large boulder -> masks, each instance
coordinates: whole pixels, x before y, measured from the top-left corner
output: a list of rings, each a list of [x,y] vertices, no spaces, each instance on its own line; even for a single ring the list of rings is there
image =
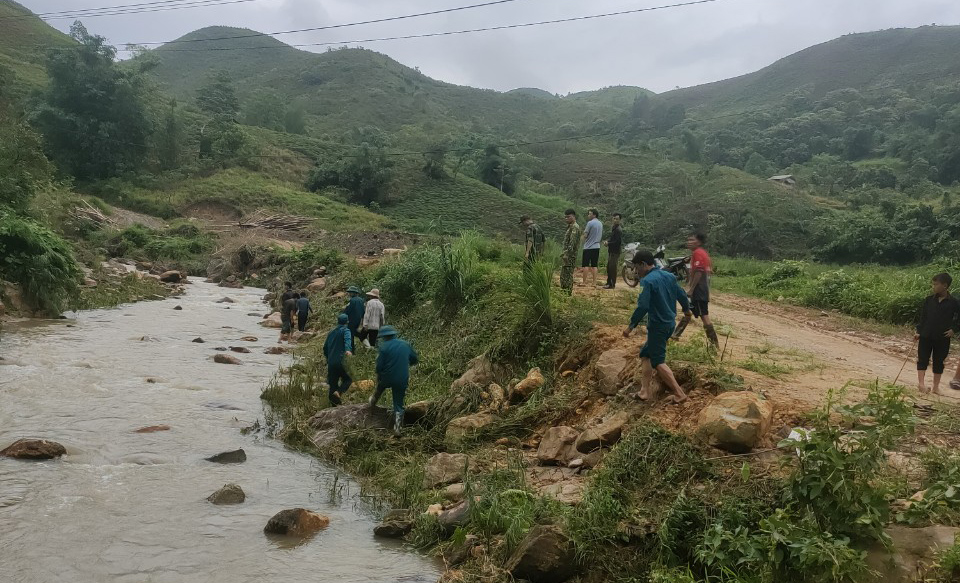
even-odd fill
[[[406,406],[404,412],[404,425],[413,425],[425,419],[430,411],[431,403],[430,401],[419,401]]]
[[[268,534],[295,536],[307,536],[327,527],[331,519],[327,517],[302,508],[295,508],[281,511],[272,517],[264,528],[264,532]]]
[[[216,505],[226,505],[239,504],[245,502],[245,493],[239,485],[235,484],[226,484],[207,498],[208,501]]]
[[[528,373],[525,378],[517,383],[513,388],[510,394],[510,403],[519,403],[527,400],[532,394],[543,386],[545,381],[539,368],[533,368]]]
[[[878,574],[878,579],[886,583],[911,583],[916,581],[916,574],[923,572],[936,560],[937,553],[952,546],[956,537],[960,532],[960,528],[935,525],[922,528],[912,528],[904,526],[889,526],[885,531],[890,537],[893,543],[892,547],[888,548],[878,543],[867,550],[867,566]]]
[[[457,482],[462,482],[466,474],[472,467],[472,462],[468,456],[463,454],[438,453],[428,460],[424,467],[424,488],[431,489]]]
[[[317,293],[323,291],[326,287],[326,279],[323,277],[317,277],[310,282],[307,287],[307,291],[313,293]]]
[[[716,397],[699,413],[697,435],[712,446],[734,453],[746,453],[755,447],[769,432],[773,415],[773,404],[756,393],[746,391],[722,393]]]
[[[458,527],[465,526],[469,521],[469,504],[466,500],[440,512],[437,518],[438,523],[449,533]]]
[[[493,364],[484,354],[469,361],[467,370],[456,380],[451,385],[451,390],[457,390],[472,385],[485,386],[495,381],[495,377],[500,376],[502,372],[501,367]]]
[[[457,418],[450,421],[447,427],[445,435],[445,442],[449,445],[455,445],[464,440],[476,436],[481,430],[497,421],[498,417],[492,413],[484,412],[474,414]]]
[[[574,445],[580,433],[568,426],[558,426],[549,428],[544,434],[540,442],[537,453],[537,458],[542,465],[562,465],[567,463],[571,458],[574,451]]]
[[[246,461],[247,457],[244,450],[242,448],[236,450],[224,452],[205,458],[208,461],[216,463],[227,464],[242,463]]]
[[[514,578],[530,581],[532,583],[561,583],[569,579],[576,573],[575,562],[575,550],[570,540],[557,526],[547,525],[537,525],[532,528],[513,554],[508,560],[505,567]]]
[[[171,270],[162,273],[159,277],[160,281],[166,283],[171,283],[175,284],[178,283],[187,278],[179,271]]]
[[[597,386],[601,393],[609,396],[616,395],[619,389],[620,376],[626,365],[626,360],[630,353],[625,349],[612,349],[604,352],[600,355],[595,367],[596,373]]]
[[[318,412],[308,421],[309,426],[315,431],[312,440],[315,445],[322,449],[329,447],[336,441],[341,430],[369,429],[370,428],[385,429],[389,427],[392,420],[392,414],[384,409],[377,407],[371,408],[366,403],[327,408]]]
[[[620,412],[602,421],[602,422],[583,431],[576,441],[575,447],[578,452],[585,453],[590,453],[602,447],[610,447],[620,440],[624,428],[628,423],[630,419],[628,414],[624,412]]]
[[[22,459],[33,460],[45,460],[60,457],[66,453],[65,447],[59,443],[43,439],[20,439],[0,451],[0,456]]]
[[[278,329],[282,328],[282,321],[280,312],[273,312],[260,321],[260,325],[267,328],[273,328]]]

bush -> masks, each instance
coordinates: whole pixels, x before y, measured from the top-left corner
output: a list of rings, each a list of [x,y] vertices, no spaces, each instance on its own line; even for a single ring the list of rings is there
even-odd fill
[[[59,314],[68,306],[79,290],[79,279],[82,274],[69,246],[63,239],[48,229],[30,220],[0,211],[0,277],[19,285],[26,301],[36,308],[49,314]]]

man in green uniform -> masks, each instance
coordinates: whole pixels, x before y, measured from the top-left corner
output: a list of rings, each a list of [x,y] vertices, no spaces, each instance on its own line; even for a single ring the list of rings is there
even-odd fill
[[[565,219],[567,223],[567,228],[565,232],[562,247],[560,281],[560,286],[568,295],[572,293],[574,272],[576,267],[577,253],[580,244],[581,234],[581,229],[576,220],[576,213],[574,209],[567,209],[565,212]]]
[[[348,316],[348,324],[351,334],[352,348],[355,349],[355,344],[365,312],[365,302],[359,295],[363,292],[355,286],[350,286],[347,290],[349,297],[349,302],[342,312]]]
[[[520,223],[525,229],[525,245],[524,264],[526,266],[542,258],[544,250],[545,238],[543,231],[533,220],[529,215],[525,215],[520,218]]]
[[[409,367],[418,364],[418,356],[414,349],[405,341],[397,338],[397,331],[390,325],[381,328],[379,334],[379,353],[376,363],[377,385],[374,395],[370,399],[369,403],[371,407],[375,407],[382,394],[387,388],[391,388],[394,414],[394,435],[399,436],[403,421],[405,397],[409,382]]]
[[[327,381],[329,386],[328,395],[330,403],[335,406],[342,403],[342,395],[348,390],[352,383],[352,379],[346,367],[346,356],[352,356],[353,345],[351,332],[348,327],[348,315],[340,313],[338,317],[337,327],[330,331],[326,338],[323,349],[327,362]]]

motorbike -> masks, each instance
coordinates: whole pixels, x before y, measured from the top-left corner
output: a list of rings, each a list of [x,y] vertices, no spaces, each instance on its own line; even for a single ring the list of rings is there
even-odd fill
[[[657,248],[654,254],[654,258],[656,266],[673,274],[680,281],[685,281],[689,275],[690,263],[690,256],[665,258],[666,247],[662,243]],[[634,266],[633,259],[636,253],[641,247],[641,243],[632,243],[625,246],[623,254],[624,262],[621,271],[621,277],[628,286],[633,287],[639,285],[640,279]]]

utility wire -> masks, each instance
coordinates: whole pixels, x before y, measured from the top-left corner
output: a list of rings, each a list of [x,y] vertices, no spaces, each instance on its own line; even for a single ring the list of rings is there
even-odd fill
[[[0,20],[31,18],[37,17],[42,18],[48,17],[53,18],[82,17],[89,14],[95,14],[103,12],[108,12],[137,9],[145,9],[153,7],[160,7],[194,3],[199,0],[155,0],[150,2],[99,7],[93,8],[81,8],[69,10],[1,16]]]

